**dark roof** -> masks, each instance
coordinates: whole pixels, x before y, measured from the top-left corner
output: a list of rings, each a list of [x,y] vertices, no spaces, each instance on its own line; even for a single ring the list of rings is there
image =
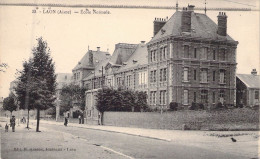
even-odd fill
[[[260,88],[260,77],[259,75],[245,74],[237,74],[237,78],[238,78],[249,88]]]
[[[115,45],[115,49],[113,53],[110,61],[109,61],[112,65],[116,64],[114,65],[122,65],[125,61],[129,60],[128,59],[132,54],[135,50],[138,45],[136,44],[119,43]]]
[[[95,76],[97,77],[98,76],[102,76],[102,71],[101,73],[102,67],[103,65],[103,72],[105,75],[105,67],[111,58],[112,57],[109,57],[99,62],[98,66],[97,64],[96,66],[94,72],[95,70]],[[85,80],[83,81],[88,80],[94,77],[94,73],[91,74],[82,80]]]
[[[85,68],[94,67],[99,64],[99,62],[105,59],[109,56],[111,56],[108,52],[98,51],[92,51],[93,55],[93,62],[94,66],[91,66],[89,63],[89,54],[91,50],[89,50],[78,63],[74,68],[73,71],[78,69]]]
[[[218,27],[216,23],[210,19],[207,15],[199,13],[196,13],[192,12],[191,15],[191,37],[202,38],[208,38],[216,40],[225,40],[234,41],[229,35],[225,36],[219,36],[217,33],[217,29]],[[181,24],[182,15],[182,11],[176,11],[161,29],[152,39],[150,42],[152,42],[164,37],[169,36],[182,36]],[[162,28],[164,31],[164,33],[161,32]]]
[[[138,45],[135,51],[130,57],[118,71],[118,72],[125,71],[125,70],[140,66],[147,65],[148,63],[148,52],[147,47],[146,45],[141,43],[141,44]]]

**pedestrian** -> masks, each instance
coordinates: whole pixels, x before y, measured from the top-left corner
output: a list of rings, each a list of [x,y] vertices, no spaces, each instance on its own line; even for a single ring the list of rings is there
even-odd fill
[[[68,118],[66,116],[65,118],[64,125],[67,126],[68,122]]]
[[[23,122],[26,123],[26,120],[24,116],[23,118]]]
[[[13,117],[10,119],[10,125],[12,128],[12,132],[15,132],[15,116],[11,116]]]
[[[81,124],[84,124],[84,116],[82,114],[81,119]]]
[[[81,116],[79,114],[78,118],[79,120],[79,124],[81,124]]]

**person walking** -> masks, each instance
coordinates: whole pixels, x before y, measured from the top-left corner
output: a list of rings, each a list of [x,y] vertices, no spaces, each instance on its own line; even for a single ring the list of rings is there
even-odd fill
[[[12,132],[15,132],[15,116],[11,116],[13,117],[10,119],[10,125],[12,128]]]
[[[66,116],[65,118],[64,125],[67,126],[68,122],[68,118]]]
[[[81,116],[79,114],[78,118],[79,120],[79,124],[81,124]]]

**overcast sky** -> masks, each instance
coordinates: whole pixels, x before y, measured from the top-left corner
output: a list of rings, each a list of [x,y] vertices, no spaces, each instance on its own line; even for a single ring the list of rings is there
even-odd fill
[[[86,8],[61,8],[53,7],[50,9],[59,10],[71,10],[72,14],[68,15],[62,14],[45,14],[41,13],[33,14],[31,11],[37,7],[19,6],[0,6],[0,58],[1,62],[8,63],[9,67],[5,73],[0,72],[0,96],[8,97],[10,83],[15,77],[16,69],[21,70],[23,61],[28,59],[31,55],[31,49],[36,43],[36,38],[42,36],[48,43],[51,50],[51,55],[54,60],[56,68],[56,73],[70,73],[73,68],[88,50],[88,46],[94,51],[98,45],[104,51],[108,50],[112,54],[116,43],[132,43],[136,44],[143,40],[148,42],[153,35],[153,21],[155,17],[163,18],[170,17],[176,10],[156,9],[126,9],[94,8],[103,11],[107,10],[112,14],[74,14],[73,11],[79,11]],[[228,34],[235,40],[239,42],[237,50],[237,73],[245,73],[249,74],[253,68],[257,68],[258,72],[260,71],[259,66],[259,11],[248,12],[236,11],[226,11],[228,18]],[[166,6],[175,6],[176,1],[172,0],[158,1],[160,0],[133,0],[131,1],[115,0],[109,3],[105,0],[91,1],[87,3],[82,1],[68,1],[61,1],[67,4],[94,4],[114,4],[137,5]],[[207,7],[227,7],[260,9],[258,0],[207,0]],[[204,7],[204,0],[179,0],[179,6],[182,7],[192,3],[197,7]],[[218,11],[208,11],[207,14],[213,21],[217,22]],[[43,6],[39,7],[37,11],[43,11]],[[15,3],[15,1],[7,1],[10,3]],[[204,11],[194,11],[198,13]],[[46,0],[46,3],[52,2]],[[30,2],[38,2],[34,0]],[[90,10],[94,9],[92,8],[87,8]]]

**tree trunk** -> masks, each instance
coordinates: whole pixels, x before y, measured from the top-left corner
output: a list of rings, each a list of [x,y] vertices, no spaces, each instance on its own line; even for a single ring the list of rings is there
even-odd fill
[[[101,112],[100,115],[101,118],[100,121],[101,119],[100,124],[103,125],[103,120],[104,112]]]
[[[39,130],[39,126],[40,114],[40,110],[41,109],[37,108],[37,121],[36,132],[41,132]]]
[[[28,115],[27,119],[28,117],[27,122],[27,127],[25,127],[29,129],[29,112],[30,110],[28,108]]]

